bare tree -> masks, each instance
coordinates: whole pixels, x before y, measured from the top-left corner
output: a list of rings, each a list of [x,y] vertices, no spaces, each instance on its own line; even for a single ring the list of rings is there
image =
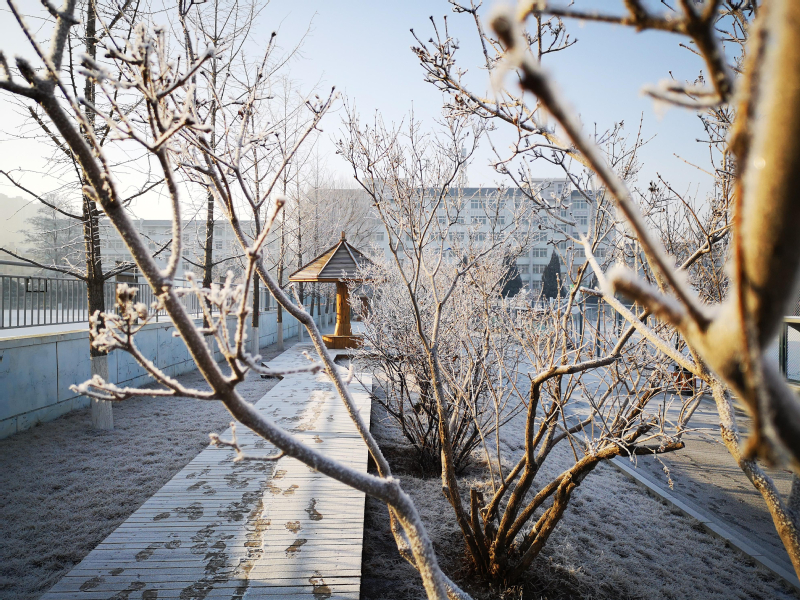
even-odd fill
[[[207,139],[212,149],[216,147],[217,141],[223,135],[218,128],[230,125],[225,119],[218,119],[218,113],[233,108],[237,111],[241,106],[240,86],[235,83],[247,66],[244,44],[251,39],[251,30],[264,5],[255,0],[214,0],[210,2],[196,2],[192,0],[178,0],[177,9],[182,35],[182,46],[187,63],[195,63],[201,46],[220,49],[191,77],[195,95],[194,101],[202,119],[211,129]],[[209,289],[214,279],[215,267],[230,260],[230,256],[214,256],[215,242],[214,238],[215,206],[213,194],[206,192],[204,206],[205,219],[203,236],[196,236],[200,244],[200,256],[199,266],[203,275],[202,286]]]
[[[85,263],[82,231],[80,224],[71,219],[64,217],[60,210],[69,211],[74,210],[67,199],[54,195],[49,195],[48,200],[55,208],[41,204],[34,215],[26,220],[27,227],[24,233],[24,242],[30,245],[29,257],[44,266],[57,266],[68,269],[74,269],[77,273],[82,274],[81,263]]]
[[[307,136],[307,123],[303,112],[306,106],[305,99],[300,95],[295,83],[287,77],[280,79],[278,97],[281,101],[271,107],[273,117],[280,125],[274,133],[277,146],[283,167],[280,172],[280,191],[285,199],[294,199],[281,211],[279,247],[276,264],[278,283],[281,287],[285,286],[284,278],[287,267],[292,268],[292,262],[287,255],[291,250],[291,241],[295,242],[294,249],[298,267],[302,265],[302,199],[300,191],[302,170],[309,156],[298,153],[298,140],[303,139]],[[278,329],[278,348],[283,349],[283,314],[284,308],[279,302],[277,315]],[[294,213],[294,219],[290,219],[290,213]],[[286,220],[290,220],[289,229]]]
[[[483,128],[470,129],[474,116],[449,112],[444,122],[444,135],[438,138],[424,134],[412,118],[406,131],[387,130],[381,123],[366,127],[350,115],[346,138],[339,143],[339,151],[349,163],[357,180],[371,196],[389,240],[389,265],[379,263],[370,277],[378,282],[370,307],[363,360],[374,368],[385,393],[382,401],[407,438],[441,477],[443,489],[477,572],[485,578],[508,586],[523,576],[563,516],[575,488],[603,461],[618,456],[655,455],[683,448],[681,439],[700,397],[677,400],[678,419],[665,420],[672,378],[666,359],[631,327],[620,330],[609,326],[596,304],[580,300],[581,282],[589,276],[589,262],[572,265],[572,255],[563,254],[569,268],[563,279],[574,282],[568,294],[557,293],[556,302],[538,303],[527,293],[508,300],[503,294],[508,258],[530,243],[530,235],[540,227],[554,228],[569,242],[579,244],[569,215],[555,210],[534,189],[501,191],[475,202],[457,185],[458,175],[475,148]],[[601,194],[584,238],[592,251],[603,245],[616,226],[607,198]],[[479,446],[486,457],[490,486],[472,486],[467,496],[457,475]],[[575,458],[568,469],[549,481],[538,483],[537,476],[550,457],[565,448]],[[506,469],[500,451],[500,438],[525,448],[523,459]],[[508,421],[518,412],[525,413],[524,427],[513,430]],[[660,326],[656,338],[662,346],[673,332],[669,326]]]
[[[782,1],[769,3],[708,1],[698,2],[664,2],[666,12],[653,11],[637,1],[626,3],[626,14],[618,16],[551,6],[546,3],[524,3],[516,15],[500,10],[492,19],[497,78],[513,69],[522,89],[536,95],[536,105],[518,109],[533,123],[544,109],[557,121],[561,135],[550,142],[592,170],[599,183],[614,200],[648,268],[638,275],[621,266],[597,275],[604,296],[644,337],[654,338],[653,329],[620,303],[614,294],[623,293],[678,330],[692,355],[690,361],[672,347],[660,348],[667,356],[709,385],[717,405],[723,442],[764,499],[796,570],[800,574],[800,542],[794,497],[783,499],[756,459],[798,470],[800,409],[796,396],[765,354],[796,291],[800,248],[792,229],[798,218],[798,204],[792,200],[800,152],[796,147],[799,44],[795,24],[800,15],[796,3]],[[528,18],[537,31],[548,14],[550,19],[576,18],[666,32],[690,38],[694,50],[704,61],[709,75],[689,85],[671,81],[644,89],[657,100],[702,111],[712,153],[716,150],[715,191],[709,213],[701,218],[696,207],[676,193],[689,223],[656,223],[651,217],[652,201],[670,187],[666,181],[654,184],[642,210],[629,188],[609,164],[595,143],[584,133],[576,115],[539,65],[534,36],[524,34]],[[731,393],[747,408],[754,421],[753,432],[744,447],[741,443]],[[447,71],[432,64],[430,57],[440,57],[444,43],[435,52],[421,55],[434,77],[449,78]],[[501,112],[471,95],[472,106],[502,118]],[[728,62],[725,43],[732,47],[733,65]],[[684,272],[695,270],[689,286]],[[652,225],[659,225],[662,231],[654,235]],[[731,278],[722,275],[723,261]],[[522,98],[505,90],[506,97]]]
[[[317,470],[389,503],[395,519],[397,540],[402,552],[417,565],[430,598],[466,597],[439,569],[431,544],[416,509],[391,473],[388,464],[355,408],[343,374],[337,370],[309,313],[293,304],[266,269],[260,251],[284,201],[277,199],[259,236],[249,241],[237,216],[238,207],[229,192],[236,188],[251,208],[263,206],[295,152],[329,108],[332,98],[308,106],[314,117],[291,151],[281,154],[281,162],[256,198],[246,173],[248,151],[270,137],[270,127],[250,129],[251,109],[261,97],[261,85],[254,85],[248,94],[240,126],[227,139],[231,152],[213,152],[205,138],[210,129],[199,120],[189,80],[212,53],[208,52],[178,71],[162,29],[151,33],[145,25],[137,25],[131,40],[106,39],[104,50],[123,75],[118,79],[109,76],[110,71],[87,55],[82,66],[108,103],[104,111],[96,102],[92,108],[114,133],[113,140],[138,144],[157,162],[165,180],[172,213],[172,236],[166,268],[159,268],[125,210],[106,152],[95,137],[81,134],[87,125],[83,96],[74,96],[60,75],[70,29],[75,23],[75,0],[67,0],[60,10],[52,8],[56,19],[49,50],[43,49],[11,0],[8,4],[40,59],[39,71],[24,57],[14,60],[22,78],[12,73],[5,55],[0,54],[0,89],[37,104],[78,161],[85,179],[84,193],[94,199],[117,230],[158,299],[155,307],[134,302],[134,295],[122,285],[118,290],[118,313],[92,316],[92,345],[104,351],[117,349],[130,353],[160,385],[155,389],[118,388],[98,375],[76,389],[106,402],[144,395],[175,396],[222,401],[235,418],[278,447],[274,459],[287,454]],[[303,443],[259,413],[237,393],[236,388],[250,370],[272,373],[245,350],[249,287],[255,272],[279,302],[307,328],[320,357],[379,470],[378,476],[355,471]],[[181,303],[180,290],[173,285],[182,252],[181,204],[175,156],[191,164],[204,176],[247,254],[247,275],[239,286],[229,280],[225,286],[191,290],[218,310],[208,316],[211,332],[196,327]],[[187,389],[155,367],[136,347],[135,334],[151,318],[153,309],[164,308],[210,387],[209,391]],[[225,358],[226,372],[217,364],[203,334],[213,335]],[[117,99],[117,92],[136,99],[140,118],[133,119]],[[235,317],[235,334],[232,340],[226,328],[228,315]],[[318,370],[321,366],[315,364],[298,369]],[[190,139],[190,148],[178,142]]]
[[[93,198],[82,193],[85,175],[78,159],[58,130],[47,123],[44,115],[31,103],[21,102],[22,108],[29,117],[38,138],[51,148],[54,155],[50,163],[50,171],[61,181],[56,196],[67,200],[55,203],[52,195],[38,193],[24,185],[17,173],[0,170],[0,174],[16,187],[40,203],[45,211],[58,216],[57,228],[72,230],[76,227],[81,228],[80,251],[76,247],[71,264],[33,261],[1,247],[0,251],[31,264],[78,278],[86,283],[89,314],[105,311],[105,283],[119,274],[130,270],[135,266],[132,261],[103,269],[101,246],[101,214]],[[106,38],[113,35],[130,36],[134,22],[139,15],[140,3],[126,0],[121,3],[104,3],[88,1],[83,4],[83,21],[75,21],[82,27],[68,33],[62,67],[66,74],[62,86],[74,97],[78,97],[81,83],[85,118],[81,126],[83,136],[96,138],[101,148],[109,142],[110,126],[96,124],[94,105],[103,102],[102,97],[97,99],[95,81],[79,72],[79,56],[83,53],[97,61],[97,46]],[[101,401],[92,401],[92,423],[96,428],[113,429],[112,405]],[[108,378],[108,368],[105,353],[91,345],[90,352],[92,373]],[[161,180],[152,181],[148,180],[126,198],[121,199],[125,207],[133,200],[160,185]],[[131,161],[130,157],[110,158],[119,167]],[[14,13],[18,21],[24,17],[15,9]],[[70,202],[71,197],[81,197],[81,202]],[[52,18],[57,17],[54,9],[49,11]],[[66,220],[73,222],[73,226],[66,226]]]

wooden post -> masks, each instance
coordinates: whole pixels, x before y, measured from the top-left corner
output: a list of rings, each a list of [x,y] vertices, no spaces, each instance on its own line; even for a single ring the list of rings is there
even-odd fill
[[[337,289],[336,304],[337,312],[336,317],[335,336],[352,336],[350,318],[350,310],[349,291],[346,283],[338,281],[336,285]]]

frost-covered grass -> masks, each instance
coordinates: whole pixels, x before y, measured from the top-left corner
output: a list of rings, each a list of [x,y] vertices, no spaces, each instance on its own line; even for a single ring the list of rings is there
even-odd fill
[[[32,600],[45,592],[133,512],[209,444],[209,432],[219,432],[228,427],[232,417],[219,402],[182,399],[142,398],[114,404],[114,431],[92,430],[89,409],[74,411],[61,418],[0,441],[0,597],[4,600]],[[278,382],[252,375],[237,389],[247,400],[256,401]],[[201,375],[196,371],[177,377],[184,385],[207,389]],[[268,347],[261,352],[266,359],[279,353]]]
[[[4,600],[31,600],[43,593],[208,444],[208,432],[224,430],[231,418],[219,403],[182,400],[140,399],[115,405],[115,431],[92,431],[88,410],[76,412],[0,442],[0,597]],[[796,598],[782,582],[703,530],[695,522],[649,496],[610,466],[601,466],[577,489],[571,506],[521,588],[507,591],[489,590],[472,581],[464,563],[463,544],[437,480],[416,477],[412,452],[376,402],[373,407],[373,431],[392,461],[395,472],[414,499],[429,530],[444,568],[478,599],[520,598],[685,599]],[[362,597],[371,600],[419,599],[425,597],[416,572],[399,557],[390,534],[386,509],[378,502],[367,499]],[[520,421],[514,421],[504,430],[503,457],[508,463],[521,453]],[[275,382],[254,377],[238,389],[253,402],[262,396]],[[568,456],[553,456],[537,479],[542,482],[565,466]],[[471,482],[486,483],[486,471],[480,463],[462,477],[465,492]],[[201,385],[202,379],[196,372],[179,377],[187,385]]]
[[[548,599],[585,598],[614,600],[627,599],[786,599],[798,597],[784,582],[703,529],[695,521],[649,495],[609,465],[600,465],[575,491],[570,507],[531,569],[528,578],[515,590],[490,590],[473,581],[464,566],[464,546],[438,478],[422,479],[414,475],[412,453],[380,405],[373,403],[372,430],[389,457],[406,491],[413,497],[437,549],[443,568],[477,599],[502,598]],[[379,503],[368,498],[366,515],[362,596],[364,600],[401,600],[425,598],[418,575],[398,555],[388,527],[387,510]],[[505,427],[502,438],[504,463],[521,457],[523,415]],[[567,465],[570,455],[552,455],[536,480],[542,485]],[[487,470],[479,464],[461,478],[464,493],[472,483],[487,484]]]

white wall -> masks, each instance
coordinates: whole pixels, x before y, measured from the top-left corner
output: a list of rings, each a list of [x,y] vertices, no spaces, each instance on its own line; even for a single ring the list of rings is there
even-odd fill
[[[89,406],[89,399],[75,394],[69,388],[90,379],[89,343],[87,330],[26,336],[21,329],[20,336],[0,340],[0,438],[28,429],[36,424],[54,419],[72,410]],[[147,324],[136,337],[137,345],[144,355],[171,377],[194,370],[195,366],[181,338],[172,336],[174,328],[170,322]],[[126,353],[115,351],[108,356],[109,378],[118,385],[140,386],[153,381],[137,362]],[[271,310],[260,315],[259,334],[260,348],[277,342],[277,310]],[[284,311],[283,318],[284,340],[296,336],[298,331],[298,322]],[[235,331],[235,323],[231,322],[229,329]],[[214,343],[215,354],[219,357]]]

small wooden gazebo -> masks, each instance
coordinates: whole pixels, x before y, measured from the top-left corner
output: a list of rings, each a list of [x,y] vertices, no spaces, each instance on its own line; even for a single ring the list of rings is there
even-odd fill
[[[370,263],[369,259],[346,241],[343,231],[340,242],[289,276],[289,280],[295,282],[313,282],[336,283],[336,322],[334,335],[324,335],[323,339],[328,347],[332,349],[345,349],[358,347],[361,338],[352,334],[350,314],[350,301],[347,281],[364,281],[359,272],[359,267]]]

